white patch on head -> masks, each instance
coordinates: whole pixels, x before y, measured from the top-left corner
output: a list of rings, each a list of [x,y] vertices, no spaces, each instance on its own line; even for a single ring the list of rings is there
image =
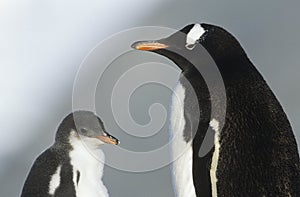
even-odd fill
[[[217,177],[216,175],[218,163],[220,146],[219,137],[220,132],[219,131],[219,123],[216,119],[212,119],[210,122],[210,127],[215,131],[214,142],[215,149],[212,157],[212,161],[211,165],[210,174],[212,190],[212,195],[213,197],[217,197]]]
[[[192,50],[194,47],[196,43],[205,32],[205,31],[201,26],[200,24],[195,24],[190,30],[187,34],[186,39],[186,48],[190,50]]]
[[[61,165],[59,165],[56,170],[56,171],[52,176],[49,183],[49,192],[48,190],[49,195],[54,195],[55,192],[58,187],[59,187],[60,183],[60,179]]]
[[[172,160],[173,162],[171,166],[172,168],[172,179],[175,191],[175,195],[179,197],[196,197],[195,188],[194,188],[192,167],[193,163],[193,150],[191,144],[191,142],[187,143],[184,138],[183,134],[185,126],[184,109],[185,90],[183,86],[179,83],[176,88],[174,93],[172,97],[171,114],[170,137],[172,145],[171,154]]]
[[[92,138],[89,139],[85,138],[81,140],[76,133],[76,131],[73,131],[70,136],[70,143],[73,149],[69,154],[71,161],[70,161],[73,168],[73,182],[75,187],[76,195],[78,197],[87,197],[85,196],[94,197],[104,196],[103,197],[109,196],[106,188],[102,181],[103,172],[105,156],[102,150],[96,148],[88,149],[86,145],[93,147],[99,147],[98,139],[93,140]],[[80,179],[77,185],[77,170],[80,174]]]

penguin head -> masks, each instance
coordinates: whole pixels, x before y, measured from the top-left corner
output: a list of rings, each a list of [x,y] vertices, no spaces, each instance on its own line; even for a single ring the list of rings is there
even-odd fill
[[[56,143],[64,144],[68,144],[72,141],[78,141],[80,140],[86,144],[90,147],[97,148],[101,145],[106,143],[115,145],[119,144],[119,140],[114,137],[107,132],[101,119],[97,115],[90,111],[75,111],[66,116],[61,123],[56,134],[56,138],[55,139]]]
[[[175,62],[178,62],[180,58],[184,60],[184,57],[179,57],[189,51],[193,53],[193,52],[198,54],[199,50],[194,50],[197,45],[202,45],[208,52],[212,57],[218,66],[225,66],[224,63],[232,61],[237,61],[237,59],[241,59],[247,56],[246,54],[237,40],[228,32],[222,28],[218,26],[207,24],[201,23],[203,24],[190,24],[166,38],[158,39],[160,40],[142,41],[138,41],[132,44],[132,48],[137,50],[150,51],[167,57]],[[184,62],[178,65],[182,70],[186,69]],[[228,70],[228,64],[227,67]]]

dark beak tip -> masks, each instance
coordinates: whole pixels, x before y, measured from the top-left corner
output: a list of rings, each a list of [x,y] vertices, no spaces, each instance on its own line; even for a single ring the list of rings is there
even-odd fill
[[[134,42],[132,45],[131,43],[131,48],[138,50],[137,47],[138,45],[145,42],[146,41],[138,41]]]
[[[135,43],[131,44],[131,48],[136,49],[136,47],[138,43],[139,42],[133,42]]]

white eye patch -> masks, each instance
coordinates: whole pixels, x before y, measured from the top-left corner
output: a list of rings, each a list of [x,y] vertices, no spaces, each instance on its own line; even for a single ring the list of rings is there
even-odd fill
[[[196,43],[205,32],[205,31],[201,26],[200,24],[196,24],[192,27],[194,28],[191,28],[186,37],[186,48],[190,50],[192,50],[195,46]]]

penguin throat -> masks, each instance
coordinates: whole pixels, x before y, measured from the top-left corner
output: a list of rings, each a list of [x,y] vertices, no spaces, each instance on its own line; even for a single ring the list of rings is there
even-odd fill
[[[91,197],[102,196],[109,196],[106,188],[102,181],[105,157],[103,151],[100,149],[89,149],[77,136],[71,135],[70,138],[70,142],[72,149],[69,154],[71,164],[73,168],[73,178],[72,178],[76,193],[77,197],[81,197],[87,196]]]

